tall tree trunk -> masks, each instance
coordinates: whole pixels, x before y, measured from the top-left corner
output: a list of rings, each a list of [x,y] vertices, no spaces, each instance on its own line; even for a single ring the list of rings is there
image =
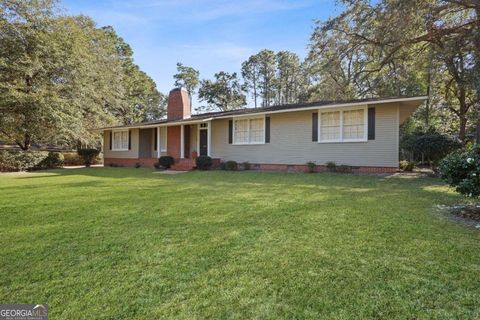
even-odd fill
[[[428,129],[430,125],[430,116],[431,96],[431,62],[429,65],[427,79],[427,99],[426,104],[425,123],[427,129]]]
[[[459,139],[464,143],[465,143],[466,133],[466,127],[467,121],[466,114],[464,113],[460,113],[459,118],[460,123],[459,124]]]
[[[475,140],[476,144],[480,144],[480,6],[477,5],[475,10],[476,14],[476,22],[477,20],[476,27],[474,33],[475,55],[474,54],[475,59],[474,74],[474,87],[476,96],[475,109],[477,117],[476,130],[476,135]]]
[[[253,79],[253,83],[254,99],[254,103],[256,109],[257,107],[257,86],[255,78],[255,75]]]

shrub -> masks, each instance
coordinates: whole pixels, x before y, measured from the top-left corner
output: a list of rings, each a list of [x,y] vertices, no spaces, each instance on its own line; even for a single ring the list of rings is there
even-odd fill
[[[451,186],[455,188],[456,191],[465,196],[473,198],[478,198],[480,195],[480,145],[476,145],[466,150],[459,150],[450,154],[440,162],[439,170],[440,172],[441,178]]]
[[[345,165],[341,164],[343,165],[336,166],[336,172],[341,173],[352,173],[353,171],[351,166]]]
[[[173,157],[169,156],[161,156],[158,162],[160,166],[166,169],[168,169],[173,165],[175,161]]]
[[[208,156],[198,156],[195,160],[197,169],[202,170],[209,170],[211,167],[213,163],[212,160],[212,158]]]
[[[48,152],[40,151],[0,151],[0,171],[4,172],[17,171],[21,171],[30,170],[35,168],[48,156]]]
[[[307,162],[306,166],[307,164],[308,173],[312,173],[316,172],[316,164],[313,162]]]
[[[244,170],[251,170],[251,164],[248,162],[243,162],[243,163],[242,165]]]
[[[402,160],[399,162],[399,166],[401,170],[410,172],[413,171],[414,166],[414,162],[411,162],[407,160]]]
[[[416,161],[426,161],[433,166],[437,166],[440,160],[453,151],[458,149],[461,147],[461,143],[457,140],[453,139],[447,135],[441,134],[435,131],[431,130],[424,132],[418,130],[410,134],[404,136],[401,140],[401,149],[408,152],[410,155],[410,159]]]
[[[326,167],[329,172],[335,172],[337,167],[336,163],[332,161],[326,163]]]
[[[64,157],[62,153],[58,152],[53,152],[53,151],[48,153],[47,157],[37,166],[38,168],[47,169],[59,168],[63,166],[64,162]]]
[[[155,164],[154,162],[154,167],[157,169],[163,169],[163,167],[158,163],[160,162],[156,162]]]
[[[63,154],[64,158],[64,165],[74,166],[79,165],[83,165],[83,159],[75,152],[68,152]]]
[[[141,167],[141,163],[138,162],[135,164],[135,168],[140,168]]]
[[[220,170],[226,170],[225,162],[223,161],[221,161],[219,167]]]
[[[77,152],[79,156],[83,159],[83,163],[86,167],[90,167],[91,164],[94,163],[94,162],[96,158],[99,154],[101,152],[97,149],[91,148],[88,148],[84,149],[79,149]]]
[[[225,170],[230,171],[236,171],[238,169],[238,165],[236,161],[229,161],[225,162]]]

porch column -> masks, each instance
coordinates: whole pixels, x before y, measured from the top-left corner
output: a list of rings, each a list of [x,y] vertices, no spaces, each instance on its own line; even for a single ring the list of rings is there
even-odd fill
[[[182,123],[181,127],[180,144],[180,158],[183,159],[184,159],[184,126]]]
[[[157,147],[156,145],[157,151],[157,158],[160,158],[161,153],[160,148],[160,127],[157,127]]]
[[[211,121],[208,121],[207,138],[207,154],[210,158],[211,156],[211,129],[212,131]]]

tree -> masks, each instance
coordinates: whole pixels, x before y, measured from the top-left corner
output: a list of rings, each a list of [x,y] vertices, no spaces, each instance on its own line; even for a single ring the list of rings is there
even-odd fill
[[[215,110],[226,111],[240,108],[246,104],[246,97],[243,93],[242,87],[240,84],[236,73],[232,73],[232,74],[222,71],[215,74],[215,81],[207,80],[202,80],[200,86],[198,94],[201,101],[207,102],[208,106],[199,108],[205,110]]]
[[[157,90],[155,82],[133,62],[133,51],[129,45],[120,37],[119,37],[111,26],[100,28],[105,34],[110,46],[116,49],[116,57],[122,65],[122,73],[123,77],[121,84],[124,90],[122,98],[125,102],[123,107],[118,109],[117,117],[122,123],[127,124],[150,120],[158,119],[165,115],[167,97]]]
[[[175,82],[175,86],[180,87],[184,87],[187,91],[189,95],[190,101],[190,108],[192,105],[192,96],[200,84],[199,79],[199,71],[191,67],[186,66],[179,62],[177,65],[177,74],[174,75]]]
[[[114,123],[128,123],[144,119],[148,111],[157,108],[161,97],[152,81],[133,64],[131,48],[109,28],[97,28],[94,21],[85,16],[60,16],[56,2],[48,0],[14,0],[0,2],[0,114],[0,139],[14,141],[24,150],[28,150],[33,142],[42,143],[53,143],[73,146],[80,142],[93,143],[99,138],[91,129]]]
[[[305,86],[305,80],[302,65],[298,56],[294,53],[287,51],[281,51],[276,54],[276,64],[277,68],[276,85],[277,92],[276,97],[276,103],[281,104],[294,103],[299,102],[300,98]]]
[[[82,59],[81,54],[87,51],[82,28],[89,28],[88,20],[80,18],[76,19],[66,18],[54,19],[55,6],[51,1],[12,1],[0,3],[0,106],[1,113],[0,124],[2,136],[17,143],[24,150],[29,150],[32,141],[44,141],[55,140],[60,136],[73,136],[73,132],[79,130],[83,116],[82,111],[74,97],[89,90],[80,86],[82,74],[86,71],[82,68],[90,56]]]
[[[258,53],[249,57],[247,61],[242,64],[242,73],[247,89],[252,89],[255,102],[255,106],[257,105],[256,98],[259,95],[262,99],[262,106],[265,107],[270,106],[274,101],[275,97],[276,65],[275,54],[272,50],[264,49]]]
[[[352,48],[361,48],[361,51],[370,54],[360,56],[365,67],[362,69],[360,79],[366,81],[372,79],[372,75],[382,74],[389,68],[401,66],[400,61],[415,61],[428,60],[424,57],[438,59],[441,63],[448,76],[444,84],[454,84],[455,90],[450,92],[450,97],[453,93],[458,102],[448,107],[460,118],[459,137],[465,141],[466,116],[469,110],[468,92],[474,90],[475,84],[479,82],[478,73],[479,54],[480,50],[479,31],[480,24],[479,20],[480,2],[471,0],[384,0],[371,4],[362,0],[346,0],[342,2],[346,7],[345,12],[323,24],[323,29],[340,35],[347,40]],[[473,103],[478,105],[478,90]],[[446,103],[452,104],[454,99],[446,99]]]
[[[246,89],[251,92],[254,99],[255,107],[257,107],[257,98],[261,97],[263,107],[267,107],[274,103],[279,104],[297,102],[303,98],[303,94],[307,83],[304,70],[299,58],[296,54],[288,51],[281,51],[276,54],[271,50],[265,49],[254,55],[250,56],[248,60],[242,63],[242,74]]]
[[[257,109],[257,99],[260,94],[260,90],[259,86],[260,82],[260,64],[256,55],[251,55],[248,60],[243,62],[241,70],[246,90],[252,92],[252,96],[254,99],[254,105]]]

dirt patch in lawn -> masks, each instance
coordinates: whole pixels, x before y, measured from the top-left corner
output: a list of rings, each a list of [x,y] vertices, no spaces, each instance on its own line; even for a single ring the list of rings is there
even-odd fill
[[[454,222],[470,226],[480,229],[480,205],[467,205],[445,206],[441,205],[437,207],[438,211],[445,216],[450,220]]]

